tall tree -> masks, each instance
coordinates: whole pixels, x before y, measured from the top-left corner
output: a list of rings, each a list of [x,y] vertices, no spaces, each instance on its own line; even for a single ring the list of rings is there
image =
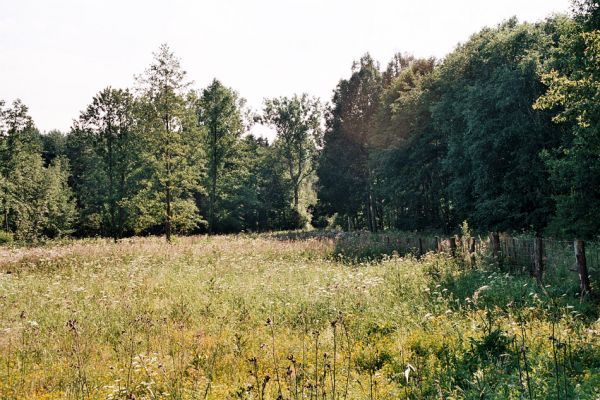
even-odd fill
[[[135,185],[133,174],[136,163],[137,142],[134,137],[135,122],[134,109],[134,99],[128,90],[116,89],[108,87],[95,96],[92,102],[80,116],[73,129],[75,135],[81,135],[81,139],[87,141],[93,154],[87,156],[82,166],[84,175],[81,180],[81,189],[87,191],[79,197],[90,201],[83,205],[92,212],[86,213],[90,219],[100,219],[102,232],[116,240],[122,237],[127,225],[128,215],[127,203],[133,197]]]
[[[557,34],[553,24],[532,25],[512,19],[494,28],[487,28],[474,35],[445,59],[438,72],[438,79],[432,89],[439,95],[432,105],[432,125],[449,144],[443,165],[448,177],[448,193],[453,213],[461,220],[467,219],[480,229],[495,230],[533,230],[539,233],[544,229],[553,210],[547,170],[540,156],[541,151],[557,145],[560,132],[551,122],[549,113],[531,110],[531,105],[545,89],[539,81],[539,72],[553,51],[553,37]]]
[[[18,99],[13,102],[12,107],[2,109],[3,101],[0,106],[0,169],[2,189],[1,201],[2,205],[2,209],[3,229],[7,231],[11,230],[10,221],[10,212],[14,205],[14,201],[18,199],[14,197],[15,181],[15,171],[22,165],[21,162],[24,157],[32,156],[40,151],[39,136],[32,119],[29,115],[27,106]]]
[[[245,192],[246,197],[256,199],[251,214],[246,217],[248,221],[255,221],[255,225],[249,225],[248,229],[265,230],[285,230],[296,229],[303,226],[297,212],[290,201],[293,195],[291,184],[287,176],[285,164],[281,162],[281,155],[275,145],[270,143],[264,138],[256,138],[250,135],[244,138],[242,142],[242,149],[246,156],[244,164],[248,169],[248,177],[253,186],[247,185],[252,188],[252,193]],[[232,176],[232,181],[236,176]]]
[[[42,147],[44,162],[46,166],[50,165],[54,160],[61,156],[66,156],[67,144],[67,136],[62,132],[58,130],[52,130],[47,133],[41,135]]]
[[[4,130],[0,156],[2,160],[2,179],[3,189],[2,193],[3,225],[4,230],[14,232],[18,239],[31,241],[45,235],[53,237],[68,234],[75,215],[75,210],[71,191],[66,182],[69,174],[67,163],[59,160],[47,168],[44,165],[40,135],[28,113],[28,109],[20,100],[16,100],[11,107],[2,112],[3,121],[1,124]]]
[[[138,229],[147,228],[161,222],[166,239],[170,243],[174,230],[188,231],[196,227],[200,220],[193,196],[193,192],[198,183],[200,161],[200,131],[197,126],[192,97],[189,90],[190,83],[186,79],[186,73],[181,67],[180,62],[166,45],[161,45],[158,52],[154,54],[154,61],[141,77],[137,77],[141,95],[139,111],[140,113],[139,138],[143,146],[142,156],[147,165],[139,197],[141,201],[135,201],[139,212]]]
[[[299,201],[301,186],[305,181],[315,170],[318,152],[322,145],[323,133],[321,128],[322,120],[322,110],[319,100],[315,98],[310,98],[306,93],[300,96],[296,95],[290,98],[284,97],[265,100],[265,105],[262,118],[263,122],[273,127],[277,131],[274,145],[281,156],[287,171],[293,192],[293,206],[295,211],[299,213]]]
[[[73,225],[77,217],[76,203],[74,198],[74,194],[68,183],[70,172],[68,161],[64,156],[60,156],[53,159],[50,164],[46,169],[46,184],[47,190],[46,194],[48,214],[46,223],[44,229],[45,236],[52,237],[63,237],[73,233]]]
[[[0,230],[9,231],[8,222],[8,193],[9,189],[8,176],[8,161],[9,157],[8,146],[8,129],[5,116],[6,112],[5,108],[5,101],[0,98],[0,205],[2,214],[1,217],[2,223]]]
[[[597,210],[600,206],[600,34],[600,7],[597,1],[575,1],[577,28],[566,35],[559,52],[561,62],[557,62],[551,71],[543,75],[542,80],[549,90],[534,103],[534,109],[553,111],[553,121],[565,128],[560,145],[545,152],[545,160],[550,172],[557,209],[549,228],[552,233],[570,237],[591,238],[600,234],[600,220],[597,216]]]
[[[441,162],[445,153],[445,143],[436,130],[432,129],[430,106],[436,99],[435,94],[431,89],[435,78],[433,73],[435,64],[434,59],[417,59],[404,55],[400,69],[395,61],[389,65],[394,67],[392,75],[389,67],[384,76],[392,76],[385,89],[379,114],[379,127],[376,138],[375,154],[378,197],[382,198],[386,208],[382,211],[386,225],[405,230],[427,229],[448,230],[447,204],[444,194],[445,188],[442,173]]]
[[[346,217],[356,225],[366,226],[373,231],[377,230],[376,200],[374,196],[374,177],[371,161],[372,142],[377,130],[377,117],[382,89],[382,78],[377,63],[368,54],[353,65],[351,78],[340,81],[334,94],[332,109],[327,121],[327,127],[324,138],[324,147],[318,170],[319,184],[319,206],[330,214],[337,213],[339,217]]]
[[[198,103],[197,111],[199,123],[205,130],[206,134],[203,141],[205,154],[207,158],[208,180],[207,184],[209,205],[208,214],[208,226],[210,234],[214,231],[216,210],[218,206],[218,190],[223,166],[234,153],[236,142],[244,131],[244,124],[242,112],[243,102],[235,91],[226,87],[215,78],[212,83],[203,91]]]

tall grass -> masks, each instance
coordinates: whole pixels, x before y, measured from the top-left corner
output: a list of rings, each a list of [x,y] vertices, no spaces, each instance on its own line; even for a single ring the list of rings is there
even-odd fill
[[[596,399],[600,394],[600,328],[598,305],[567,293],[558,281],[541,288],[525,274],[510,274],[479,258],[476,265],[430,253],[418,259],[409,252],[380,257],[387,243],[374,238],[351,238],[343,242],[336,235],[279,235],[269,235],[179,238],[170,246],[155,238],[136,238],[116,244],[100,240],[78,241],[40,248],[5,248],[0,263],[0,399],[430,399]]]

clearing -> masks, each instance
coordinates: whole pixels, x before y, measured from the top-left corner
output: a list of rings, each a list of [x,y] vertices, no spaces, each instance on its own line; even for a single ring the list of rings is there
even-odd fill
[[[429,254],[421,258],[392,256],[371,262],[335,255],[354,242],[330,237],[293,236],[272,234],[179,238],[170,246],[160,238],[133,238],[116,244],[103,240],[74,241],[36,248],[0,248],[0,399],[278,399],[598,399],[600,395],[600,335],[599,308],[593,299],[581,302],[573,293],[576,282],[549,282],[541,288],[527,275],[507,273],[482,257],[475,268],[443,254]]]

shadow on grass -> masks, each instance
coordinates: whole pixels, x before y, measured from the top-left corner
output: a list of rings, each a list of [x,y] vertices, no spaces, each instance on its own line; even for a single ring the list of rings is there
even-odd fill
[[[330,256],[340,261],[352,263],[376,262],[391,256],[403,256],[410,255],[419,256],[435,249],[437,240],[432,236],[418,236],[414,233],[408,232],[389,232],[373,233],[366,231],[345,232],[341,231],[316,231],[298,231],[276,232],[266,236],[275,240],[288,241],[320,240],[333,242],[333,249]]]
[[[475,309],[490,310],[494,309],[501,312],[530,309],[544,310],[550,312],[552,309],[571,314],[588,322],[592,322],[600,317],[600,302],[597,296],[588,296],[583,299],[580,298],[578,282],[573,279],[563,279],[561,275],[547,275],[541,285],[527,272],[527,268],[519,268],[512,266],[499,267],[488,260],[482,260],[476,268],[471,268],[458,261],[452,266],[440,266],[440,263],[427,266],[428,272],[433,278],[435,289],[451,300],[447,303],[455,311],[463,309]]]

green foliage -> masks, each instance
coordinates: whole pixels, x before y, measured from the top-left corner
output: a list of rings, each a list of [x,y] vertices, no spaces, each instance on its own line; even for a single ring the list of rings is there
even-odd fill
[[[57,130],[53,130],[43,135],[41,135],[41,139],[43,151],[44,162],[46,166],[50,165],[57,157],[64,156],[66,155],[67,145],[67,136],[61,132]]]
[[[132,229],[132,211],[128,205],[135,192],[137,183],[134,179],[134,173],[138,163],[137,154],[140,150],[135,134],[135,100],[128,90],[114,89],[109,87],[98,93],[76,123],[67,139],[71,150],[70,156],[74,166],[75,186],[80,207],[83,211],[81,215],[81,233],[99,232],[116,240]]]
[[[45,197],[48,204],[48,218],[44,230],[46,236],[54,238],[70,235],[73,231],[73,226],[77,216],[77,212],[73,193],[68,184],[69,174],[69,168],[68,161],[62,157],[58,157],[53,160],[51,165],[46,169],[46,180],[47,190]]]
[[[292,201],[296,214],[300,213],[299,206],[300,192],[302,185],[314,172],[320,148],[323,140],[321,127],[322,119],[322,112],[320,103],[318,99],[311,99],[306,93],[300,96],[295,95],[291,98],[284,97],[265,100],[265,105],[261,121],[275,128],[276,134],[274,146],[285,167],[286,173],[293,191]]]
[[[76,213],[72,192],[67,183],[68,175],[68,164],[63,160],[57,158],[49,168],[44,168],[41,154],[27,154],[19,157],[11,174],[13,188],[10,194],[11,213],[14,219],[15,237],[21,240],[34,240],[42,236],[55,237],[64,236],[70,234]]]
[[[551,174],[552,181],[557,189],[554,195],[557,205],[557,213],[550,226],[551,231],[563,235],[575,235],[586,238],[596,236],[600,231],[600,223],[594,210],[600,206],[600,193],[598,188],[600,184],[600,66],[598,60],[600,55],[600,30],[578,34],[579,42],[584,45],[579,64],[565,76],[555,69],[543,76],[543,81],[548,87],[548,92],[538,99],[534,106],[538,109],[551,109],[558,110],[553,120],[558,123],[569,126],[570,130],[564,137],[560,147],[545,152],[545,159]],[[579,45],[575,42],[567,42],[565,52],[578,51],[572,47]]]
[[[208,159],[206,167],[208,171],[204,184],[208,191],[208,222],[209,232],[213,231],[219,222],[216,217],[223,199],[218,195],[223,191],[222,182],[223,168],[227,162],[231,160],[234,155],[237,142],[244,130],[244,124],[242,110],[244,102],[233,90],[222,85],[216,78],[203,92],[198,101],[197,110],[199,123],[207,131],[203,141],[204,151]],[[231,189],[227,186],[225,190]]]
[[[341,81],[334,97],[319,168],[319,199],[314,207],[316,224],[322,226],[326,217],[336,215],[338,224],[347,229],[367,227],[372,230],[378,227],[413,230],[455,231],[461,221],[468,219],[478,230],[550,232],[565,237],[591,237],[599,233],[598,219],[593,214],[597,198],[598,120],[596,34],[593,27],[599,9],[595,0],[576,3],[576,18],[557,16],[536,24],[520,23],[511,19],[494,28],[482,29],[440,62],[397,54],[382,75],[372,60],[365,58],[356,66],[350,79]]]
[[[0,187],[2,191],[0,196],[3,219],[3,231],[13,233],[16,239],[26,241],[34,241],[44,236],[55,237],[70,234],[76,211],[71,190],[68,185],[69,169],[65,159],[55,158],[50,166],[45,167],[42,155],[42,142],[25,105],[17,99],[11,108],[2,111],[0,116],[5,130],[0,137]]]
[[[167,241],[171,241],[172,232],[188,232],[196,228],[201,221],[192,193],[198,186],[202,164],[202,154],[199,150],[203,133],[198,127],[195,112],[195,99],[189,94],[189,83],[185,81],[186,73],[181,68],[179,61],[165,44],[154,55],[154,62],[138,80],[141,94],[138,105],[139,119],[136,138],[140,143],[141,151],[140,156],[144,162],[138,176],[142,188],[130,202],[138,216],[135,227],[137,231],[142,231],[162,225]]]
[[[324,137],[324,145],[317,173],[319,180],[318,196],[320,205],[330,216],[336,213],[343,219],[348,217],[354,227],[367,227],[373,231],[378,229],[377,207],[373,189],[374,179],[372,168],[370,163],[372,143],[376,133],[376,119],[382,88],[382,78],[377,64],[368,54],[353,65],[351,78],[338,82],[332,102],[332,107],[327,119],[327,127]]]
[[[11,233],[10,232],[0,231],[0,245],[9,244],[11,244],[14,240],[14,235]]]
[[[432,117],[441,134],[448,137],[448,149],[442,163],[449,175],[448,195],[459,220],[468,218],[476,227],[492,230],[529,229],[540,230],[547,224],[547,220],[553,209],[545,166],[539,155],[541,151],[557,145],[560,131],[551,122],[548,113],[531,112],[531,105],[544,89],[538,78],[538,72],[553,48],[548,45],[554,32],[547,32],[543,24],[537,26],[509,21],[494,29],[486,29],[472,37],[470,41],[460,47],[444,61],[436,88],[441,96],[433,108]]]
[[[435,65],[434,60],[407,59],[403,61],[399,67],[387,71],[390,81],[384,92],[379,117],[379,130],[376,171],[378,193],[385,203],[383,218],[385,225],[401,229],[429,229],[446,230],[454,222],[449,220],[448,203],[444,185],[447,177],[442,168],[442,159],[445,153],[446,143],[432,127],[430,108],[436,98],[431,92],[431,87],[436,78],[433,74]]]
[[[241,96],[215,79],[202,91],[193,90],[176,56],[163,44],[148,69],[137,80],[136,91],[107,88],[97,94],[66,136],[57,131],[39,134],[24,104],[18,100],[8,107],[0,101],[0,205],[2,229],[26,240],[72,232],[78,236],[108,235],[115,240],[135,234],[165,234],[168,241],[173,233],[254,231],[305,228],[309,219],[316,228],[339,227],[348,230],[382,230],[455,232],[466,219],[476,231],[523,231],[569,238],[592,238],[600,235],[600,220],[594,211],[600,206],[599,56],[599,0],[574,0],[572,16],[553,16],[537,23],[520,23],[514,18],[475,33],[442,60],[416,58],[398,52],[383,71],[368,53],[353,64],[350,76],[338,82],[330,106],[324,111],[319,100],[304,94],[265,100],[262,115],[251,118]],[[248,135],[252,120],[276,129],[273,143]],[[73,212],[70,190],[74,193],[76,208]]]

